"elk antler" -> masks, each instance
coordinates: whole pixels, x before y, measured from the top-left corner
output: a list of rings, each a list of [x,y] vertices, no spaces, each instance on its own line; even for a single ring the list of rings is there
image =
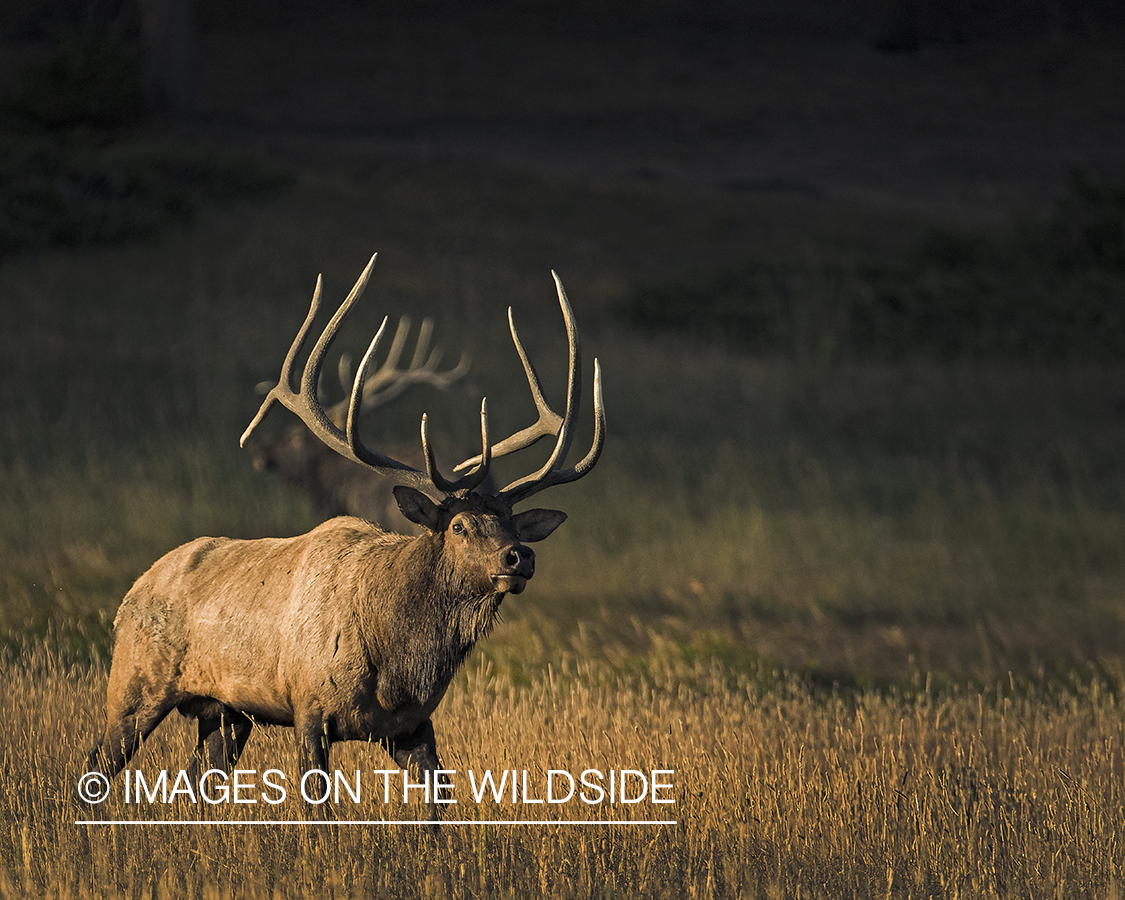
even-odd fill
[[[497,458],[527,447],[548,436],[556,438],[555,446],[549,458],[538,471],[516,480],[501,490],[497,495],[513,504],[547,487],[574,481],[586,474],[596,463],[604,446],[605,434],[605,414],[602,393],[599,362],[594,360],[594,396],[595,430],[591,449],[579,463],[567,469],[560,468],[570,448],[581,392],[581,355],[576,324],[561,279],[552,271],[568,337],[569,355],[567,397],[565,416],[561,417],[551,409],[544,398],[539,377],[517,333],[511,308],[509,308],[509,324],[514,344],[522,362],[539,416],[536,422],[492,446],[492,457]],[[481,455],[457,464],[455,471],[481,465]]]
[[[310,309],[285,358],[278,384],[269,391],[259,410],[239,441],[241,446],[277,401],[299,416],[320,440],[342,456],[364,465],[397,483],[411,486],[433,496],[435,491],[447,496],[468,494],[483,482],[493,458],[510,454],[548,436],[557,438],[552,454],[540,469],[509,484],[497,495],[512,505],[549,486],[571,482],[585,475],[596,464],[605,442],[605,417],[598,361],[594,360],[594,399],[595,427],[592,448],[580,462],[569,468],[561,468],[572,442],[580,395],[580,349],[573,314],[558,276],[552,271],[568,335],[569,367],[566,413],[561,418],[546,404],[537,374],[516,331],[511,309],[508,314],[511,334],[526,374],[539,415],[537,422],[492,446],[489,441],[486,400],[481,405],[481,454],[458,465],[454,470],[472,469],[457,480],[446,480],[438,471],[428,439],[426,415],[422,417],[421,438],[426,461],[426,473],[366,447],[358,438],[357,422],[364,404],[365,388],[372,359],[388,323],[385,317],[363,358],[350,389],[342,429],[338,423],[338,406],[327,413],[318,400],[317,389],[323,362],[338,329],[365,288],[376,258],[375,254],[314,345],[302,373],[298,391],[292,388],[292,371],[320,307],[322,279],[318,277]],[[394,371],[402,348],[395,349],[403,329],[401,322],[388,358]],[[429,337],[428,330],[415,353],[416,361],[425,355]],[[428,362],[410,369],[426,369]]]
[[[431,495],[436,491],[445,494],[472,491],[485,479],[490,461],[486,403],[481,406],[482,463],[462,478],[449,482],[438,473],[428,441],[426,416],[422,418],[422,441],[427,461],[427,471],[423,472],[369,448],[359,441],[357,423],[364,399],[364,388],[372,358],[388,326],[385,318],[363,358],[351,387],[342,429],[322,406],[316,393],[324,360],[340,326],[365,288],[377,255],[372,257],[357,281],[316,342],[305,365],[298,390],[292,388],[293,368],[320,307],[322,279],[318,276],[309,312],[299,330],[283,363],[278,384],[269,391],[256,415],[239,440],[241,447],[276,402],[280,402],[299,417],[322,442],[344,457],[369,467],[398,484],[409,485]],[[330,413],[338,413],[335,406]]]
[[[435,321],[427,316],[421,323],[413,355],[406,369],[397,367],[404,351],[411,324],[411,317],[404,315],[400,319],[387,356],[379,368],[369,375],[364,384],[361,407],[362,414],[392,401],[415,384],[427,384],[443,391],[467,374],[470,368],[471,354],[464,350],[456,367],[443,371],[438,370],[442,355],[441,347],[429,348]],[[349,394],[354,381],[351,369],[351,355],[346,353],[341,356],[338,367],[338,377],[345,392]],[[347,399],[326,410],[331,421],[339,422],[349,406]]]
[[[404,314],[400,319],[386,359],[365,381],[362,395],[361,414],[382,406],[397,398],[415,384],[427,384],[439,390],[446,390],[469,372],[472,356],[466,349],[455,367],[444,371],[438,370],[442,355],[442,348],[429,349],[435,321],[427,316],[420,326],[414,353],[407,368],[398,367],[412,323],[410,316]],[[337,368],[338,378],[346,396],[344,400],[326,408],[325,413],[334,424],[341,426],[348,407],[351,388],[354,380],[351,353],[342,353]],[[267,395],[275,386],[274,381],[262,381],[254,389],[261,395]]]

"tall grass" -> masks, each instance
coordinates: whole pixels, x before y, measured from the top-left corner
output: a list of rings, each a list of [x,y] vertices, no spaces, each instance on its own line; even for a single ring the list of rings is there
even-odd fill
[[[672,769],[674,804],[659,807],[475,804],[465,791],[445,816],[478,824],[445,826],[432,838],[409,826],[343,824],[349,821],[414,818],[417,809],[368,797],[334,807],[335,825],[249,825],[247,821],[305,819],[303,807],[122,803],[120,778],[112,798],[91,813],[75,804],[75,784],[95,725],[105,669],[66,667],[52,651],[40,650],[3,666],[1,770],[7,774],[0,804],[0,888],[6,896],[335,896],[669,896],[1000,897],[1114,896],[1125,853],[1124,723],[1115,696],[1100,683],[1048,694],[1005,682],[983,691],[937,690],[927,681],[899,693],[819,693],[800,680],[765,668],[748,677],[707,659],[689,663],[657,634],[649,633],[649,675],[627,675],[588,652],[558,654],[552,668],[519,686],[480,658],[460,675],[435,720],[444,761],[462,788],[468,771],[527,770],[540,798],[547,770]],[[132,763],[153,781],[161,769],[179,770],[190,742],[187,728],[169,720]],[[292,769],[296,751],[289,731],[257,729],[239,767]],[[345,772],[386,768],[387,758],[377,746],[337,745],[331,765]],[[512,819],[561,820],[671,819],[676,825],[595,826],[498,824]],[[89,820],[219,820],[214,825],[74,825]]]

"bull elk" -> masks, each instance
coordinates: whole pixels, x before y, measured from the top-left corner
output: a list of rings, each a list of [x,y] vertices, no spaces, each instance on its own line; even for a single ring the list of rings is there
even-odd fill
[[[332,422],[317,398],[323,360],[344,318],[367,285],[374,256],[313,347],[295,390],[292,374],[320,305],[319,277],[309,311],[284,360],[278,385],[270,391],[242,438],[242,444],[277,401],[295,413],[318,438],[342,456],[391,479],[402,514],[425,530],[418,536],[396,535],[360,518],[338,517],[299,537],[249,540],[202,537],[168,553],[140,577],[125,597],[114,620],[115,643],[107,689],[107,721],[103,737],[87,758],[88,769],[112,777],[122,770],[143,741],[173,709],[198,721],[198,740],[186,767],[193,780],[206,768],[231,770],[256,723],[294,727],[302,769],[327,770],[330,744],[348,740],[377,741],[419,782],[441,768],[431,718],[465,656],[492,628],[505,593],[521,593],[534,572],[534,552],[525,544],[543,540],[567,518],[563,512],[539,508],[513,513],[513,506],[546,488],[580,479],[595,466],[605,442],[605,420],[599,366],[594,360],[594,434],[590,451],[572,467],[564,466],[574,433],[581,388],[578,334],[561,281],[554,276],[570,347],[566,407],[561,417],[550,408],[509,312],[510,330],[538,411],[538,421],[493,445],[489,438],[486,401],[481,404],[481,454],[455,468],[465,474],[447,479],[438,470],[422,416],[424,471],[384,455],[360,442],[357,423],[367,369],[387,324],[385,318],[356,374],[342,428]],[[532,445],[542,437],[554,437],[554,448],[541,467],[491,495],[480,490],[492,460]]]
[[[301,423],[294,423],[280,432],[248,441],[246,446],[254,466],[258,471],[274,471],[310,499],[316,512],[325,517],[352,515],[372,520],[389,530],[417,535],[422,528],[404,518],[392,493],[393,483],[381,475],[338,454]],[[464,352],[455,368],[440,369],[441,349],[430,349],[434,322],[429,317],[422,321],[409,362],[401,365],[411,326],[410,317],[402,316],[382,365],[368,375],[363,387],[360,415],[368,414],[394,400],[416,384],[447,390],[469,372],[469,354]],[[416,468],[426,465],[419,446],[397,447],[388,454]],[[342,428],[348,408],[348,399],[324,409],[331,423]],[[341,357],[338,373],[341,385],[348,395],[353,383],[349,356]],[[436,453],[440,469],[454,464],[463,457],[440,451]],[[480,488],[486,492],[493,491],[494,485],[489,476]],[[273,382],[264,382],[258,389],[265,394],[274,387]]]

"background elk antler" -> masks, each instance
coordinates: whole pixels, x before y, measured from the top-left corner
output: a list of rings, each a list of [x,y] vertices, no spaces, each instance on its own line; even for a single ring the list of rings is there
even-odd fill
[[[468,350],[464,350],[456,367],[441,372],[438,367],[442,356],[441,347],[429,348],[435,323],[432,317],[427,317],[422,320],[411,361],[405,369],[397,367],[405,346],[411,323],[410,316],[401,316],[386,359],[376,370],[368,375],[363,387],[360,413],[366,412],[389,402],[414,385],[425,384],[444,391],[467,374],[470,367],[471,355]],[[340,386],[347,392],[353,383],[350,353],[341,355],[338,367]],[[331,413],[343,414],[346,410],[346,402],[332,408]]]
[[[438,369],[443,353],[440,346],[430,348],[434,327],[433,317],[425,317],[420,326],[411,360],[404,369],[399,364],[406,346],[412,322],[411,316],[403,315],[400,319],[386,357],[380,366],[369,374],[364,384],[360,412],[364,413],[391,402],[415,385],[427,385],[444,391],[468,374],[471,363],[471,353],[465,349],[456,367],[445,370]],[[346,352],[341,355],[337,370],[340,386],[349,395],[354,380],[351,354]],[[333,421],[341,421],[348,408],[348,401],[344,400],[327,408],[326,412]],[[260,394],[268,394],[276,384],[271,381],[263,381],[255,387]]]

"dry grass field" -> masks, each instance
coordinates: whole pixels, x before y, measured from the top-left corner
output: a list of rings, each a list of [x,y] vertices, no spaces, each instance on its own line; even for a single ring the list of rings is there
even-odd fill
[[[696,16],[679,4],[587,6],[488,4],[476,15],[429,3],[377,10],[342,2],[313,19],[301,4],[200,5],[200,100],[194,124],[48,130],[0,109],[0,897],[542,897],[1120,898],[1125,871],[1125,318],[1123,66],[1116,32],[1055,18],[1055,4],[1026,0],[1023,31],[979,12],[963,42],[949,42],[941,15],[916,54],[873,51],[881,4],[810,4],[806,18],[750,3]],[[590,477],[543,496],[570,519],[538,549],[537,575],[457,676],[433,721],[458,801],[435,836],[411,824],[417,805],[382,801],[377,773],[391,762],[379,746],[337,745],[331,765],[362,776],[363,792],[311,811],[295,797],[296,751],[289,730],[256,728],[242,760],[256,804],[126,799],[124,776],[93,812],[76,801],[85,756],[102,728],[113,613],[132,581],[164,552],[203,533],[248,537],[302,533],[317,523],[308,502],[252,466],[236,441],[260,402],[253,385],[274,377],[320,271],[331,304],[378,250],[374,279],[340,341],[359,352],[384,314],[433,314],[450,359],[472,350],[472,376],[448,394],[418,392],[365,423],[367,443],[414,441],[422,410],[441,441],[472,443],[482,394],[500,434],[533,415],[504,320],[510,304],[550,393],[561,384],[564,346],[549,270],[559,271],[575,308],[587,355],[602,361],[609,421],[608,450]],[[667,804],[543,800],[549,772],[668,773]],[[169,716],[130,766],[151,785],[186,762],[190,724]],[[29,27],[5,31],[0,88],[14,96],[19,63],[45,59],[55,45]],[[525,797],[473,800],[473,777],[527,772]],[[275,806],[260,789],[270,768],[286,773],[287,798]]]
[[[310,825],[285,824],[310,815],[292,800],[266,807],[262,773],[271,768],[292,771],[296,751],[288,732],[258,732],[239,765],[250,772],[242,806],[180,800],[125,803],[121,784],[91,818],[118,821],[205,819],[218,825],[75,825],[92,815],[74,804],[75,766],[97,724],[103,673],[65,666],[49,652],[31,653],[4,673],[5,773],[0,887],[6,895],[85,897],[527,896],[892,896],[1117,896],[1125,830],[1123,785],[1125,726],[1116,697],[1098,683],[1070,693],[1011,691],[1011,685],[936,693],[929,683],[890,693],[811,694],[802,680],[775,672],[736,674],[715,661],[685,663],[679,651],[653,635],[646,677],[590,661],[595,649],[557,655],[547,674],[516,682],[479,657],[459,679],[435,721],[456,788],[457,804],[446,807],[446,818],[458,821],[431,837],[416,826],[371,825],[373,820],[413,818],[412,807],[386,803],[378,777],[357,803],[346,793]],[[564,803],[538,806],[523,801],[545,798],[546,772],[623,769],[668,771],[670,805]],[[163,726],[136,765],[154,785],[161,769],[179,770],[189,743],[187,727]],[[474,802],[467,772],[515,770],[525,779],[516,800]],[[348,745],[332,762],[350,777],[386,767],[379,748]],[[621,824],[655,820],[677,824]]]

